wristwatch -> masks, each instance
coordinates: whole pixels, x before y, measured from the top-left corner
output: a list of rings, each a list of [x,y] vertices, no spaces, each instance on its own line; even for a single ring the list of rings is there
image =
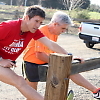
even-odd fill
[[[72,53],[68,53],[68,55],[74,55]]]

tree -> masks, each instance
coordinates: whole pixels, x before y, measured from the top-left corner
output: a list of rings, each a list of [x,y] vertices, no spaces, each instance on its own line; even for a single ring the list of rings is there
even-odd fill
[[[85,0],[85,1],[81,7],[83,9],[87,9],[90,5],[90,0]]]
[[[99,12],[100,14],[100,6],[95,4],[91,4],[89,8],[89,10],[95,12]]]
[[[56,9],[64,9],[65,8],[64,5],[63,5],[61,0],[42,0],[42,6],[44,7]]]
[[[14,5],[21,6],[19,5],[24,5],[24,0],[13,0],[14,4]]]
[[[62,0],[63,4],[67,10],[71,10],[70,11],[77,8],[84,8],[86,9],[90,4],[90,0]],[[85,6],[86,7],[84,7],[84,6]]]

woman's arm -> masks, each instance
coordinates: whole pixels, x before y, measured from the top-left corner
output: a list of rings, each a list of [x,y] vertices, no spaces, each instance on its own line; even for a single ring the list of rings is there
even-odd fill
[[[47,53],[41,52],[36,52],[36,57],[41,60],[47,63],[49,62],[49,55],[45,54]]]

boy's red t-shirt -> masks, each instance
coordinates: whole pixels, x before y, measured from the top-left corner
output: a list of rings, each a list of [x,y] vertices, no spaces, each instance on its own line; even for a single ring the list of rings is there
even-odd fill
[[[26,31],[23,35],[19,34],[21,33],[21,23],[22,19],[17,19],[19,20],[13,20],[0,23],[0,56],[4,59],[16,60],[17,58],[23,51],[29,42],[32,38],[35,40],[39,39],[40,38],[45,36],[40,32],[39,28],[35,33],[27,32]]]

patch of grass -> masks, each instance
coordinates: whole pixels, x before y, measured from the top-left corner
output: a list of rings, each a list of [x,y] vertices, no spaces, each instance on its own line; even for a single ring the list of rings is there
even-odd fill
[[[96,12],[89,12],[90,16],[90,19],[100,19],[100,13]]]

